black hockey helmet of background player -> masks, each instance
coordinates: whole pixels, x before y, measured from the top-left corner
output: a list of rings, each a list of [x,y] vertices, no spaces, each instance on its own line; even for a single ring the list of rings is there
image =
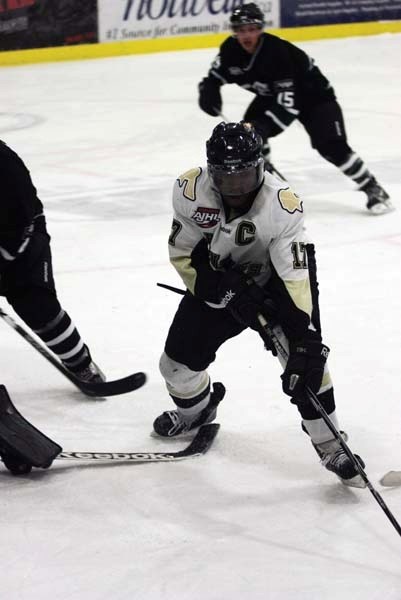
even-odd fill
[[[234,31],[238,28],[244,25],[249,25],[253,24],[257,25],[261,28],[263,28],[265,24],[264,15],[261,9],[254,3],[248,3],[234,9],[231,14],[230,19],[230,23],[231,27]]]
[[[264,162],[262,154],[263,141],[261,137],[256,131],[251,123],[242,121],[238,123],[221,123],[215,127],[210,138],[206,143],[208,172],[217,190],[225,197],[233,196],[237,197],[246,195],[258,188],[264,179]]]

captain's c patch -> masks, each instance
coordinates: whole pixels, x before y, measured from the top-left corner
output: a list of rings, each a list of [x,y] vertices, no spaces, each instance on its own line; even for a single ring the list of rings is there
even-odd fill
[[[302,213],[303,211],[303,203],[297,195],[289,188],[285,189],[280,189],[278,193],[278,197],[281,207],[286,211],[292,214],[298,211]]]

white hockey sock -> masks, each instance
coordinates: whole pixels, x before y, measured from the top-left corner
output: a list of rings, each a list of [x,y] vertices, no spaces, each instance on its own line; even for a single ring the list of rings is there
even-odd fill
[[[319,419],[310,420],[304,419],[302,420],[303,425],[307,431],[314,445],[315,444],[319,444],[333,439],[334,438],[333,434],[328,427],[323,419],[319,417]],[[338,421],[337,416],[334,410],[329,416],[337,430],[339,429]]]

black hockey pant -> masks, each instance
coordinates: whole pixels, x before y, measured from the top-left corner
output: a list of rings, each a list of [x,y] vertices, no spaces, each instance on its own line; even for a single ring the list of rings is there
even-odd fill
[[[55,318],[61,309],[57,296],[54,282],[50,242],[50,238],[46,232],[36,232],[32,237],[25,252],[21,257],[7,265],[1,272],[1,295],[4,295],[9,303],[25,323],[32,329],[39,329]]]
[[[180,304],[170,327],[165,346],[165,352],[172,359],[185,365],[193,371],[203,371],[215,360],[217,350],[225,341],[240,334],[245,328],[238,323],[226,309],[215,309],[210,307],[202,301],[187,292]],[[319,395],[320,400],[325,409],[329,414],[333,412],[335,408],[333,388]],[[302,418],[311,420],[320,418],[319,414],[310,404],[298,407]]]
[[[312,147],[318,151],[324,158],[336,166],[341,167],[353,152],[348,144],[343,115],[340,105],[336,101],[332,100],[314,106],[298,115],[298,119],[302,124],[309,135]],[[256,97],[245,112],[244,119],[254,123],[265,142],[271,137],[278,135],[284,131],[270,117],[265,115],[265,111],[271,108],[270,102],[261,97]]]
[[[68,313],[62,309],[57,296],[53,273],[52,260],[49,235],[44,231],[34,233],[24,253],[21,257],[2,268],[0,274],[0,294],[5,296],[8,302],[19,316],[49,347],[64,363],[67,367],[74,371],[78,371],[88,366],[91,361],[90,352],[82,340]]]

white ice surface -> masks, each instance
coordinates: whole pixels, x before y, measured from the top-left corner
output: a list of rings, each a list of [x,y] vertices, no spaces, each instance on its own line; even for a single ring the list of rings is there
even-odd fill
[[[228,391],[217,416],[222,428],[212,450],[201,459],[173,464],[77,466],[56,461],[49,471],[36,471],[27,478],[14,478],[0,468],[0,598],[4,600],[401,600],[401,540],[368,490],[348,490],[321,467],[307,437],[300,430],[298,412],[281,393],[279,364],[264,351],[256,334],[248,332],[224,345],[210,371],[212,379],[224,381]],[[100,402],[85,398],[8,326],[1,321],[0,376],[22,414],[68,450],[123,451],[181,449],[184,440],[168,442],[149,437],[153,419],[171,405],[158,370],[158,359],[179,297],[156,287],[156,281],[182,285],[168,261],[166,240],[171,222],[170,192],[176,175],[205,162],[204,144],[216,122],[197,108],[197,83],[206,72],[215,50],[194,51],[0,69],[0,136],[25,159],[46,208],[60,299],[75,321],[97,360],[110,379],[143,369],[149,376],[147,385],[134,393]],[[373,217],[364,209],[365,199],[346,178],[311,149],[305,131],[296,124],[273,142],[274,161],[304,198],[309,232],[317,246],[322,318],[336,392],[339,420],[350,436],[350,446],[366,460],[368,476],[401,522],[401,489],[381,489],[377,481],[388,469],[401,469],[400,317],[400,34],[302,43],[330,79],[344,108],[350,145],[358,151],[390,194],[398,210],[389,216]],[[224,87],[225,113],[233,120],[239,119],[251,96],[237,87]]]

